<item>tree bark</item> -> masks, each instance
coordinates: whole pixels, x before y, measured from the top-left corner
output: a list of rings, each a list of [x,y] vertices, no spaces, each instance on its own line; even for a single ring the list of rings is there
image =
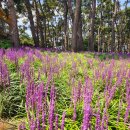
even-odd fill
[[[68,10],[70,14],[72,21],[72,48],[71,46],[73,52],[81,51],[83,49],[83,45],[82,32],[82,27],[81,12],[81,5],[82,1],[80,0],[76,0],[76,3],[75,12],[73,12],[72,7],[72,5],[71,0],[68,0]]]
[[[36,1],[34,0],[36,11],[36,28],[35,26],[36,30],[36,36],[39,44],[39,35],[40,23],[39,14]]]
[[[99,15],[100,21],[98,29],[98,52],[101,52],[102,50],[102,44],[103,40],[102,39],[102,33],[103,35],[102,30],[103,24],[103,20],[102,15],[103,17],[103,11],[102,11],[103,9],[102,5],[103,7],[103,2],[102,1],[100,2],[100,6]]]
[[[96,8],[96,0],[92,0],[92,4],[91,17],[91,25],[90,36],[89,47],[89,51],[94,51],[94,42],[95,38],[94,34],[95,26],[94,28],[95,24],[95,20]]]
[[[33,39],[35,47],[39,47],[39,45],[38,38],[37,38],[34,24],[32,12],[31,7],[30,1],[28,0],[23,0],[25,1],[25,5],[28,13],[28,18],[30,22],[30,27]]]
[[[83,50],[83,43],[82,30],[82,21],[81,10],[80,8],[80,13],[78,26],[77,39],[77,51],[79,51]]]
[[[38,0],[39,4],[39,7],[42,14],[43,20],[43,25],[44,27],[40,29],[40,35],[42,36],[42,35],[43,32],[43,37],[42,37],[41,38],[42,43],[42,47],[46,48],[47,47],[46,38],[46,17],[44,13],[44,11],[42,7],[41,1],[39,0]],[[42,27],[42,23],[41,21],[41,25]],[[42,30],[44,30],[44,34],[43,31]]]
[[[46,48],[47,46],[47,39],[46,41],[47,37],[46,39],[47,34],[47,30],[46,23],[46,18],[44,21],[44,44]]]
[[[9,16],[12,20],[11,24],[10,25],[10,29],[11,39],[14,46],[15,47],[19,47],[20,45],[19,35],[17,21],[16,10],[15,12],[14,1],[12,0],[8,0],[8,6],[9,12]]]
[[[36,13],[37,21],[37,25],[40,38],[40,45],[44,48],[45,48],[44,41],[43,28],[41,19],[40,14],[38,8],[38,4],[37,6],[38,2],[37,4],[36,0],[34,0],[36,9]]]
[[[114,0],[114,9],[112,17],[112,30],[111,39],[112,37],[111,44],[111,51],[114,52],[115,50],[115,19],[116,21],[115,17],[116,19],[117,7],[117,2],[118,1]]]
[[[77,34],[78,30],[79,20],[81,13],[80,15],[81,5],[81,0],[76,0],[76,7],[74,17],[73,27],[72,34],[72,51],[77,52],[78,51],[77,48],[78,50],[77,45]]]
[[[113,16],[112,21],[112,36],[111,47],[111,51],[114,52],[115,44],[115,18]]]
[[[72,20],[72,24],[74,21],[74,14],[72,8],[72,0],[68,0],[68,10]]]
[[[100,52],[100,48],[101,44],[100,39],[100,33],[101,35],[100,31],[100,27],[99,25],[98,32],[98,52]]]
[[[65,50],[68,50],[68,39],[67,36],[68,38],[67,33],[67,20],[68,8],[67,1],[66,0],[62,1],[64,2],[64,46]]]

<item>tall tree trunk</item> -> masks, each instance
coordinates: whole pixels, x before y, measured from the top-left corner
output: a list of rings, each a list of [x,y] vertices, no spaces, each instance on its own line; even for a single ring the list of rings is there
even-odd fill
[[[111,51],[114,52],[115,44],[115,19],[113,15],[112,22],[112,36],[111,47]]]
[[[42,21],[41,24],[42,29],[41,27],[40,29],[40,34],[42,45],[42,47],[46,48],[47,47],[46,38],[46,17],[44,13],[44,11],[42,7],[41,1],[39,0],[38,0],[39,4],[39,7],[42,14],[43,22],[43,26],[45,27],[42,27]],[[43,32],[44,29],[44,34]]]
[[[33,39],[35,46],[35,47],[39,47],[38,36],[37,38],[34,24],[32,12],[31,7],[30,1],[28,0],[23,0],[25,1],[25,5],[28,13],[28,18],[30,22],[30,27]]]
[[[43,48],[46,48],[46,45],[44,44],[44,40],[43,27],[41,21],[40,23],[40,30],[39,28],[40,33],[41,45]]]
[[[101,40],[100,39],[100,33],[101,35],[100,31],[100,27],[99,25],[98,32],[98,52],[100,52],[101,41],[100,43]]]
[[[103,20],[102,15],[103,17],[103,10],[102,12],[103,8],[102,9],[103,2],[101,0],[100,4],[100,8],[99,13],[100,23],[98,29],[98,52],[101,52],[102,50],[102,41],[103,43],[102,37],[102,33],[103,35],[102,30],[103,24]]]
[[[38,2],[37,4],[36,0],[34,0],[36,9],[36,13],[37,21],[37,26],[39,31],[40,41],[40,45],[44,48],[45,47],[44,42],[43,28],[41,19],[38,7]]]
[[[76,7],[74,17],[73,27],[72,32],[72,51],[77,52],[78,51],[77,48],[78,50],[77,45],[77,35],[79,23],[80,16],[81,14],[81,10],[80,12],[81,8],[81,0],[76,0]]]
[[[72,24],[74,21],[74,13],[72,9],[72,0],[68,0],[68,10],[72,20]]]
[[[8,0],[8,5],[9,13],[9,17],[12,18],[12,21],[10,25],[10,29],[11,39],[14,46],[15,47],[19,47],[20,45],[19,35],[18,30],[17,20],[16,13],[14,5],[14,1],[12,0]]]
[[[68,10],[70,14],[72,21],[72,48],[71,46],[73,52],[81,51],[83,49],[83,45],[82,30],[82,22],[81,17],[82,19],[81,14],[81,5],[82,1],[80,0],[76,0],[76,5],[75,12],[73,12],[72,8],[72,4],[71,2],[73,1],[69,0],[68,1]]]
[[[47,46],[47,39],[46,41],[47,37],[46,39],[47,34],[46,36],[47,32],[46,34],[47,30],[46,23],[46,19],[44,19],[44,44],[46,48]]]
[[[67,19],[68,9],[67,0],[62,1],[64,2],[64,46],[65,50],[68,50],[68,44],[67,31]]]
[[[112,29],[111,38],[112,36],[111,45],[111,51],[114,52],[115,50],[115,19],[116,21],[115,17],[116,19],[117,6],[117,1],[116,0],[112,0],[114,1],[114,9],[112,17]]]
[[[94,28],[95,24],[95,20],[96,8],[96,0],[92,0],[92,4],[91,17],[91,24],[90,37],[89,49],[90,51],[94,51],[94,42],[95,38],[94,34],[95,26]]]
[[[83,44],[82,29],[82,23],[81,10],[81,6],[82,0],[76,1],[76,6],[75,13],[72,9],[72,0],[68,0],[68,10],[72,20],[72,51],[79,51],[83,50]]]
[[[36,9],[36,28],[35,26],[36,30],[36,36],[39,44],[39,28],[40,24],[39,26],[40,20],[38,15],[38,11],[37,6]],[[34,5],[36,6],[38,5]]]
[[[81,10],[80,11],[80,16],[78,26],[77,39],[77,51],[79,51],[83,50],[83,43],[82,30],[82,23]]]
[[[115,27],[117,31],[117,51],[120,52],[121,52],[122,36],[123,38],[122,33],[124,29],[124,25],[121,23],[124,23],[125,16],[120,15],[118,21],[115,21]],[[118,13],[121,11],[119,1],[117,0],[118,4]],[[118,26],[119,25],[121,26]]]

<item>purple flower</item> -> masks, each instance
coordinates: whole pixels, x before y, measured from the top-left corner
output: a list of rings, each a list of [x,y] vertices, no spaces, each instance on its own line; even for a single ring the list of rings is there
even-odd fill
[[[50,100],[49,113],[49,127],[50,125],[49,130],[53,130],[53,127],[54,115],[55,101],[55,91],[54,84],[51,88],[50,96]]]
[[[42,110],[42,130],[45,130],[45,118],[46,116],[44,110]]]
[[[73,89],[72,98],[74,106],[73,121],[74,120],[75,121],[77,116],[76,113],[76,107],[77,101],[77,97],[78,91],[77,93],[78,90],[74,85]]]
[[[10,85],[10,81],[9,72],[6,64],[1,60],[0,61],[0,86],[5,87]]]
[[[99,130],[107,130],[108,128],[108,121],[107,110],[107,106],[106,106],[103,111],[103,115],[101,123],[101,129]]]
[[[56,114],[55,121],[55,130],[58,130],[58,114]]]
[[[65,120],[66,112],[63,112],[62,116],[61,129],[62,130],[64,130]]]
[[[83,112],[84,110],[83,114],[84,113],[83,117],[83,121],[81,130],[87,130],[90,126],[90,122],[92,113],[91,104],[93,93],[93,88],[91,80],[88,78],[87,77],[85,86],[84,91],[84,108]]]
[[[30,121],[30,130],[35,130],[36,128],[36,124],[34,118],[32,117]]]
[[[126,99],[127,105],[125,115],[124,122],[126,123],[128,120],[130,109],[130,83],[128,79],[126,82]]]
[[[97,104],[98,110],[96,114],[96,119],[95,130],[100,130],[101,129],[100,126],[101,128],[101,123],[100,110],[100,106],[99,99]]]
[[[22,122],[18,127],[18,130],[26,130],[25,123],[26,122]]]

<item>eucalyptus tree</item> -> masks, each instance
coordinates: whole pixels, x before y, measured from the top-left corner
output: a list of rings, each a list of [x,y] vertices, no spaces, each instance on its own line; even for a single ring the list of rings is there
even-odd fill
[[[31,0],[24,0],[27,11],[29,22],[30,20],[30,27],[32,35],[34,41],[35,47],[39,47],[39,40],[36,34],[35,26],[34,23],[32,11],[31,6],[32,8],[30,1]]]
[[[119,1],[118,0],[114,0],[112,1],[113,3],[113,9],[112,13],[113,11],[112,16],[112,24],[111,28],[112,26],[112,30],[111,37],[112,35],[111,46],[111,51],[114,52],[116,47],[115,42],[115,25],[117,13],[119,5]]]
[[[41,14],[42,11],[40,10],[39,5],[40,4],[42,3],[38,3],[40,2],[36,0],[32,0],[34,1],[34,5],[36,17],[36,27],[37,37],[39,41],[39,43],[42,47],[46,47],[44,40],[44,34],[43,23],[43,19],[44,19],[42,15]]]
[[[20,42],[18,30],[17,19],[15,8],[15,6],[13,5],[15,5],[13,0],[8,0],[7,3],[8,10],[9,14],[10,19],[11,17],[11,22],[9,26],[10,28],[10,30],[11,40],[14,46],[15,47],[19,47],[20,46]]]
[[[68,22],[67,18],[68,14],[68,5],[67,0],[63,0],[64,12],[64,46],[65,50],[68,50],[68,37],[67,32],[68,26]]]
[[[75,6],[75,10],[73,10],[74,3],[70,0],[68,0],[68,7],[69,13],[71,17],[72,21],[72,51],[76,52],[79,51],[83,50],[83,44],[82,29],[82,20],[81,11],[82,1],[80,0],[76,0]]]
[[[95,30],[95,22],[96,8],[96,0],[92,0],[91,2],[91,6],[90,17],[90,23],[91,21],[90,26],[91,26],[89,38],[89,49],[90,51],[94,51],[94,46],[95,34],[94,36]]]

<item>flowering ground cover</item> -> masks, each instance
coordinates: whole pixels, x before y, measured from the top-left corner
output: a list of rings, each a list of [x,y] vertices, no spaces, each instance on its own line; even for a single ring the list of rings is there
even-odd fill
[[[19,130],[129,130],[130,128],[130,59],[129,55],[122,56],[112,54],[112,58],[99,54],[95,54],[86,52],[82,53],[77,53],[63,52],[59,53],[48,51],[44,51],[36,49],[24,48],[19,49],[10,49],[6,50],[0,49],[0,118],[6,118],[10,119],[15,118],[16,120],[21,119],[22,121],[17,125]]]

